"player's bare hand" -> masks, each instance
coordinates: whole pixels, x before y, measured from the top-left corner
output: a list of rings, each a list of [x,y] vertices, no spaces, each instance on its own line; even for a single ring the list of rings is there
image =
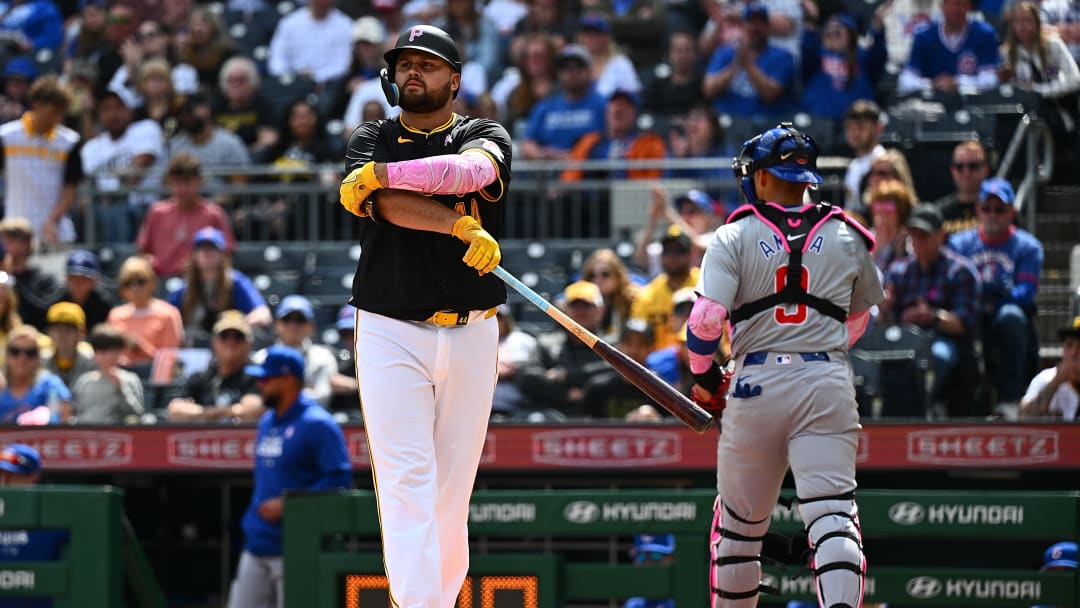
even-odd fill
[[[283,515],[283,497],[276,497],[265,500],[257,506],[257,511],[260,517],[269,522],[275,523],[281,520]]]
[[[369,161],[362,166],[353,170],[350,174],[343,179],[339,188],[340,202],[343,207],[351,213],[363,217],[367,214],[363,209],[363,204],[371,194],[371,193],[384,187],[376,175],[375,162]]]
[[[482,275],[487,273],[494,269],[501,261],[501,250],[498,243],[480,224],[475,218],[465,215],[460,218],[454,223],[451,234],[470,245],[463,258],[465,264],[475,269]]]

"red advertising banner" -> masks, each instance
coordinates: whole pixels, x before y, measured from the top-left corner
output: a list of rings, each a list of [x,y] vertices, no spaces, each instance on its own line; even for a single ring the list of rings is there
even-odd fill
[[[251,468],[256,434],[253,427],[160,427],[35,427],[0,432],[0,445],[15,442],[28,443],[39,450],[48,469],[60,471],[152,471],[173,472],[196,471],[243,471]],[[709,470],[715,466],[717,433],[699,434],[679,426],[493,426],[489,431],[481,461],[482,470],[624,470],[638,468],[680,470]],[[1080,425],[972,424],[968,425],[866,425],[861,432],[857,458],[860,469],[997,468],[1080,468]],[[345,427],[345,437],[355,468],[368,468],[367,442],[362,427]]]

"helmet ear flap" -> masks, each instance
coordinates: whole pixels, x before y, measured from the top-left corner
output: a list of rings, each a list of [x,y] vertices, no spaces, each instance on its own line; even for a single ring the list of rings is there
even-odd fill
[[[389,105],[393,107],[398,105],[399,97],[399,91],[392,75],[387,68],[382,68],[379,73],[380,85]]]

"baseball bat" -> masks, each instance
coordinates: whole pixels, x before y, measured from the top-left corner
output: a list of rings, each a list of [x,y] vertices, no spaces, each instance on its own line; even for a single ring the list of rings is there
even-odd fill
[[[624,378],[647,395],[658,405],[662,407],[698,433],[705,433],[715,422],[711,415],[654,373],[615,348],[579,324],[499,265],[491,272],[574,335],[610,365]]]

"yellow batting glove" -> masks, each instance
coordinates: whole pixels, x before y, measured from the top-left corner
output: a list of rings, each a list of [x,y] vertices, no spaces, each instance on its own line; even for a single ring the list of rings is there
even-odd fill
[[[501,251],[498,243],[472,216],[464,215],[453,224],[451,235],[471,245],[463,258],[465,264],[478,270],[479,274],[483,275],[494,269],[501,262]]]
[[[368,215],[363,208],[364,201],[375,191],[384,187],[375,175],[375,161],[370,161],[355,169],[342,180],[339,191],[341,205],[352,214],[362,217]]]

